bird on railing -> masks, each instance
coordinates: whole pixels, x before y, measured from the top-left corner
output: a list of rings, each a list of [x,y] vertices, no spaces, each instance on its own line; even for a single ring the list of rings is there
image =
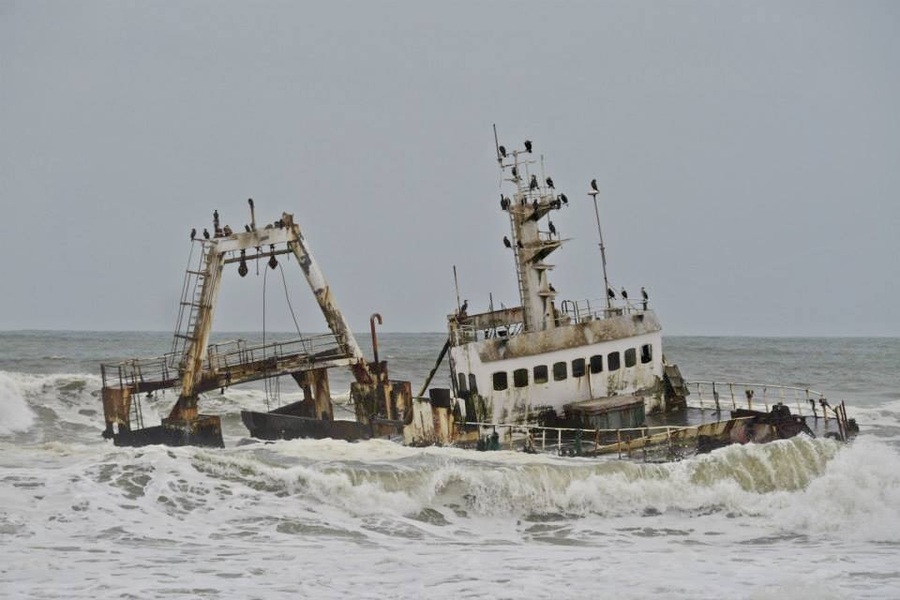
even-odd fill
[[[614,290],[612,288],[608,288],[607,292],[608,294],[608,298],[611,299],[616,299],[616,295]]]
[[[628,300],[628,296],[627,292],[623,286],[620,291],[620,294],[623,300],[627,301]]]

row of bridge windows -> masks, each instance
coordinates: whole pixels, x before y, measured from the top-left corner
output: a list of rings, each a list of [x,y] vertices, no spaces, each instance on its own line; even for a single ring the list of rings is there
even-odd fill
[[[621,353],[617,351],[609,353],[605,356],[601,354],[593,355],[588,359],[580,358],[572,360],[571,363],[564,361],[555,362],[549,370],[547,365],[537,365],[530,371],[526,368],[515,369],[512,373],[512,385],[517,388],[527,387],[529,383],[529,373],[534,384],[543,384],[548,382],[552,374],[553,381],[564,381],[569,377],[571,368],[571,377],[578,378],[584,377],[588,371],[592,374],[604,372],[604,361],[607,372],[614,372],[622,368],[622,358],[624,358],[624,368],[634,367],[637,363],[638,357],[638,349],[630,348]],[[509,388],[509,374],[505,371],[496,371],[491,378],[494,391],[502,391]],[[640,363],[645,364],[652,362],[652,344],[646,344],[640,347]],[[459,374],[459,381],[461,390],[465,391],[465,374]],[[470,387],[475,391],[475,378],[470,373],[469,378]]]

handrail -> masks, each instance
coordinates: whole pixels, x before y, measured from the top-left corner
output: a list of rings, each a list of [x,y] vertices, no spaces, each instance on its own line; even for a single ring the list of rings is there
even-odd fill
[[[530,437],[534,431],[541,433],[541,450],[547,450],[547,432],[556,432],[557,441],[555,447],[562,450],[563,446],[563,432],[590,434],[594,437],[595,450],[602,448],[615,448],[621,454],[623,448],[630,453],[632,442],[641,439],[648,440],[655,437],[663,436],[663,441],[671,442],[677,440],[680,433],[696,429],[696,426],[684,426],[666,425],[608,429],[590,429],[519,424],[476,422],[464,422],[463,426],[479,426],[482,430],[491,429],[495,431],[499,428],[508,430],[502,434],[508,439],[508,443],[512,444],[512,433],[524,433]],[[603,445],[599,443],[601,435],[615,435],[616,443]],[[638,433],[634,438],[627,434]],[[590,441],[589,437],[581,441]],[[550,448],[555,445],[551,441]]]
[[[628,300],[617,301],[611,306],[607,308],[605,299],[587,299],[583,300],[564,300],[560,305],[561,314],[567,315],[574,323],[603,319],[618,316],[636,314],[647,311],[643,302],[633,302]]]
[[[722,410],[723,394],[726,402],[730,401],[730,409],[746,408],[752,410],[759,409],[760,402],[766,412],[771,404],[786,404],[799,416],[811,416],[815,418],[838,419],[836,408],[830,405],[822,392],[798,386],[762,383],[711,381],[685,381],[689,393],[686,404],[692,408]],[[757,390],[761,390],[761,395],[756,395]],[[818,403],[821,413],[816,407]],[[706,400],[703,393],[707,393]]]
[[[312,362],[315,355],[332,351],[341,352],[330,334],[318,334],[312,336],[302,337],[262,344],[247,345],[244,340],[232,340],[209,345],[207,355],[207,368],[213,372],[265,359],[278,360],[284,357],[306,357]],[[180,378],[180,373],[170,374],[169,369],[180,356],[172,352],[156,357],[126,359],[117,363],[102,363],[103,385],[107,387],[107,379],[117,378],[121,388],[127,380],[139,375],[144,382],[161,382]]]

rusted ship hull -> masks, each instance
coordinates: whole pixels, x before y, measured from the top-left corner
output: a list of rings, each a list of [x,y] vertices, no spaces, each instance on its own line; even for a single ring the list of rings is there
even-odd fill
[[[321,439],[330,438],[348,441],[366,440],[372,438],[372,430],[370,426],[354,421],[328,420],[318,419],[291,414],[293,408],[299,409],[300,403],[295,403],[271,412],[242,411],[241,416],[244,424],[252,437],[265,440],[290,439],[302,438]]]
[[[242,419],[251,436],[258,439],[269,440],[306,438],[311,439],[324,439],[329,438],[350,441],[366,440],[372,437],[369,428],[355,422],[347,421],[328,422],[304,417],[247,411],[242,411]]]
[[[104,436],[112,439],[116,446],[136,447],[159,444],[171,446],[198,446],[224,448],[224,443],[221,430],[220,417],[202,415],[196,419],[189,422],[173,422],[166,420],[160,425],[131,430],[126,428],[120,428],[114,433],[111,428],[105,432]]]

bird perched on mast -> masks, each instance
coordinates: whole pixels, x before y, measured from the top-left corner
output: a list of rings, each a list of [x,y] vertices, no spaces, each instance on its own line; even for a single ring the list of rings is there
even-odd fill
[[[554,183],[551,177],[547,177],[545,180],[546,184],[549,189],[555,189],[554,187]]]
[[[611,299],[616,299],[616,295],[614,290],[612,288],[608,288],[607,293],[608,291],[608,298]]]
[[[646,310],[648,304],[649,296],[644,286],[641,287],[641,292],[644,310]]]
[[[536,178],[536,175],[532,175],[530,180],[529,189],[533,191],[539,187],[538,182]]]
[[[525,140],[524,144],[526,152],[531,153],[532,153],[532,142],[529,140]]]
[[[195,238],[197,233],[196,228],[192,228],[190,235],[191,242],[192,240],[193,242]]]
[[[593,193],[598,193],[598,187],[596,178],[591,180],[590,185]]]
[[[622,299],[627,301],[628,297],[627,291],[626,291],[624,287],[622,287],[620,291],[620,296],[621,294]]]
[[[203,235],[206,240],[210,239],[210,234],[208,230],[209,229],[204,228]]]

